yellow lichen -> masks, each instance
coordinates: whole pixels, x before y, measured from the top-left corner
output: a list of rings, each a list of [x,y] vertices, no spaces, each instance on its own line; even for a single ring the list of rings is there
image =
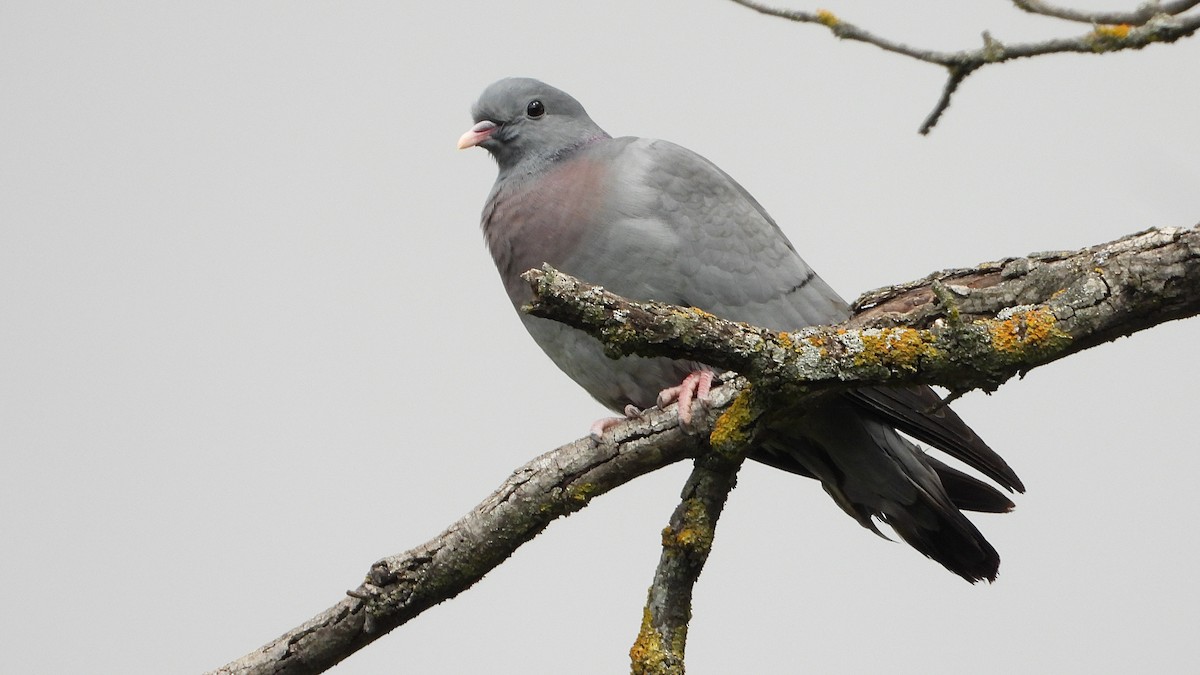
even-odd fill
[[[629,653],[631,661],[631,672],[635,675],[658,672],[667,658],[662,646],[662,637],[653,626],[652,615],[649,608],[645,607],[643,611],[643,618],[638,635]]]
[[[567,492],[567,496],[572,500],[583,503],[587,503],[596,489],[596,485],[592,483],[583,483],[572,487]]]
[[[802,342],[796,342],[791,333],[781,332],[776,335],[777,343],[785,349],[798,353],[802,353],[809,347],[815,348],[819,350],[820,355],[825,356],[828,352],[827,346],[823,335],[812,335],[802,338]]]
[[[855,357],[855,365],[877,364],[892,368],[914,371],[922,358],[936,356],[938,352],[932,343],[934,339],[928,333],[909,328],[885,328],[885,329],[862,331],[862,349]]]
[[[1047,349],[1052,348],[1061,341],[1070,341],[1070,336],[1058,328],[1056,316],[1046,307],[1034,307],[1026,310],[1015,312],[1007,318],[990,321],[989,329],[993,348],[1002,353],[1013,354],[1032,349]]]
[[[740,446],[749,440],[747,428],[753,420],[752,410],[750,403],[750,388],[748,387],[739,394],[725,411],[716,421],[710,434],[709,442],[715,448],[727,448],[732,446]]]
[[[1116,25],[1099,25],[1094,28],[1094,32],[1097,37],[1118,40],[1125,39],[1129,34],[1132,27],[1128,24],[1120,24]]]
[[[829,350],[825,338],[821,335],[812,335],[807,338],[807,343],[818,350],[818,355],[823,358],[829,356]]]
[[[703,533],[694,528],[690,528],[684,527],[675,537],[677,544],[681,546],[692,546],[704,540]]]
[[[841,21],[830,11],[823,9],[818,9],[816,15],[818,22],[828,27],[833,28],[837,26]]]
[[[706,548],[711,547],[713,533],[703,501],[698,499],[688,499],[685,503],[685,508],[681,518],[682,524],[678,532],[674,532],[670,541],[664,544],[676,548]]]
[[[1100,25],[1095,27],[1089,38],[1090,47],[1095,52],[1102,52],[1121,49],[1128,45],[1132,27],[1126,24],[1117,25]]]
[[[653,626],[653,616],[648,606],[643,608],[643,617],[637,638],[629,652],[631,663],[631,674],[636,675],[650,675],[667,672],[682,672],[683,661],[687,632],[687,625],[678,626],[670,635],[669,646],[665,636]]]

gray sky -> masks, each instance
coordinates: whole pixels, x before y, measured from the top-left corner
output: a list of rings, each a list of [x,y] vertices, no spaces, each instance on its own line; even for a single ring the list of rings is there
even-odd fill
[[[1104,57],[1056,56],[985,69],[968,80],[932,137],[914,133],[942,87],[941,71],[714,0],[592,3],[8,2],[0,8],[0,519],[5,667],[12,672],[196,673],[238,657],[335,602],[380,558],[423,542],[468,510],[528,458],[580,436],[603,411],[543,357],[514,316],[480,239],[477,216],[496,170],[484,151],[454,151],[477,93],[502,75],[533,75],[568,90],[612,133],[670,138],[716,161],[758,197],[818,271],[845,295],[1007,255],[1096,244],[1151,226],[1192,226],[1200,215],[1200,41]],[[955,407],[1014,466],[1030,489],[1012,515],[972,517],[1005,559],[996,585],[972,587],[903,545],[882,542],[841,513],[816,484],[752,464],[742,472],[696,595],[688,673],[773,672],[1005,673],[1194,672],[1200,608],[1193,493],[1200,462],[1192,432],[1200,322],[1169,324],[1036,371],[991,396],[971,393]],[[472,589],[353,656],[337,672],[624,672],[664,526],[689,467],[679,465],[624,487],[550,529]],[[828,6],[847,18],[916,45],[974,48],[983,29],[1008,42],[1082,29],[1023,16],[1005,3],[872,3],[843,1]]]

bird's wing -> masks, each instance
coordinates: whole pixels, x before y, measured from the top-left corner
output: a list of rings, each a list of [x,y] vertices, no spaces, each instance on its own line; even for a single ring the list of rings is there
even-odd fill
[[[601,208],[591,221],[567,272],[602,284],[624,296],[698,307],[723,317],[779,330],[790,330],[809,325],[841,322],[850,315],[847,304],[803,261],[764,209],[737,183],[709,161],[688,150],[664,141],[622,138],[595,149],[609,165]]]
[[[705,158],[670,142],[623,137],[597,147],[589,158],[608,167],[599,206],[567,271],[603,285],[624,296],[698,307],[722,317],[777,330],[794,330],[810,325],[839,323],[850,316],[848,304],[805,263],[763,207],[730,177]],[[1009,489],[1025,489],[1011,468],[926,386],[865,388],[848,395],[859,408],[966,463]]]

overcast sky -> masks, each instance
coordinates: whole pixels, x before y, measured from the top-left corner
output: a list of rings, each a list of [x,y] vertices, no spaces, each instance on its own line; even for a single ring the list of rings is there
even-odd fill
[[[1043,57],[986,69],[969,78],[932,136],[914,133],[943,86],[940,70],[716,0],[573,2],[6,2],[0,8],[0,510],[0,628],[8,672],[191,673],[218,667],[309,618],[357,585],[373,560],[419,545],[470,509],[525,460],[582,435],[603,410],[544,358],[511,310],[478,231],[478,214],[496,171],[486,152],[454,150],[479,91],[503,75],[533,75],[571,92],[611,134],[670,138],[714,160],[759,198],[810,263],[846,297],[942,269],[1042,250],[1079,248],[1154,226],[1191,227],[1200,217],[1200,41],[1121,55]],[[1004,558],[997,584],[971,586],[903,545],[881,541],[843,514],[814,482],[749,464],[731,498],[696,596],[688,649],[689,672],[1000,673],[1196,672],[1200,552],[1195,535],[1197,320],[1156,328],[1035,371],[992,395],[970,394],[954,406],[1019,472],[1029,489],[1011,515],[971,516]],[[547,531],[461,597],[430,611],[340,665],[336,673],[624,672],[659,549],[659,537],[689,468],[680,464],[621,488]],[[1005,2],[838,3],[826,7],[899,40],[943,49],[974,48],[983,29],[1009,42],[1082,32],[1083,27],[1024,16]]]

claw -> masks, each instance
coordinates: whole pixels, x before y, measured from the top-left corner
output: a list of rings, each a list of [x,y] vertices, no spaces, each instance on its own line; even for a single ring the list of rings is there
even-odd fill
[[[680,385],[663,390],[658,396],[657,401],[658,407],[662,408],[676,401],[680,425],[686,430],[691,430],[693,417],[692,405],[694,400],[706,406],[713,379],[713,371],[705,370],[699,370],[688,374]]]
[[[588,433],[595,442],[599,442],[604,433],[623,422],[633,419],[640,420],[644,418],[643,412],[634,405],[630,404],[624,408],[624,417],[607,417],[596,420],[591,426]]]

